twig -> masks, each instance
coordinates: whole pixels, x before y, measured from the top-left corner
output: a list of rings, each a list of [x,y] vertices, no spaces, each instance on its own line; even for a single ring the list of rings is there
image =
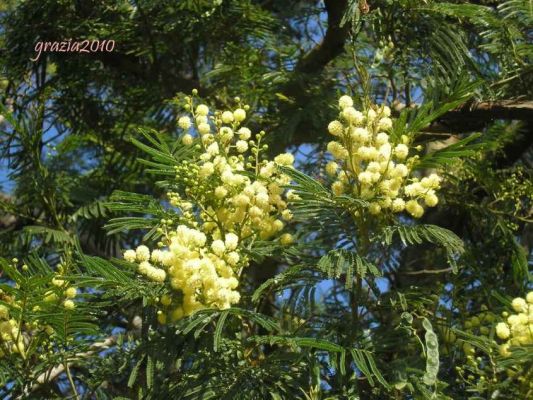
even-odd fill
[[[98,352],[106,349],[114,345],[117,341],[117,336],[110,336],[103,341],[94,343],[90,346],[88,351],[79,353],[77,353],[71,361],[60,364],[51,368],[39,375],[29,391],[24,392],[25,397],[30,393],[38,389],[42,385],[55,379],[64,372],[67,372],[67,378],[70,374],[69,367],[72,366],[77,359],[88,357]],[[72,378],[70,375],[69,382]],[[72,381],[70,385],[74,385]]]
[[[451,267],[448,268],[442,269],[438,269],[430,270],[426,269],[417,271],[409,272],[405,272],[402,274],[406,275],[410,275],[429,274],[434,274],[450,272],[454,269]]]
[[[77,399],[75,400],[79,400],[79,395],[76,388],[75,383],[73,379],[70,370],[69,365],[65,360],[63,364],[71,387],[75,398]]]

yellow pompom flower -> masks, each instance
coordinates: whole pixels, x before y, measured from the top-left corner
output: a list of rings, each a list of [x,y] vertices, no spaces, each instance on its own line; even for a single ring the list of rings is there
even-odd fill
[[[344,95],[339,98],[339,108],[342,109],[346,108],[347,107],[352,107],[354,103],[351,97],[346,95]]]
[[[185,116],[178,118],[178,126],[183,129],[186,130],[188,130],[191,126],[192,125],[191,120],[189,117]]]
[[[214,253],[218,256],[221,256],[225,251],[226,250],[224,242],[221,240],[216,240],[211,244],[211,248]]]
[[[344,119],[350,123],[356,125],[362,124],[363,120],[364,122],[364,117],[362,113],[356,110],[352,107],[346,107],[342,112],[341,114]]]
[[[379,214],[380,210],[381,212],[381,207],[380,205],[376,203],[371,203],[369,207],[369,212],[374,215]]]
[[[221,119],[223,123],[228,124],[234,121],[234,116],[232,112],[230,111],[224,111],[221,116]]]
[[[165,306],[169,306],[172,302],[172,297],[170,295],[166,294],[165,294],[161,296],[160,303]]]
[[[286,221],[288,221],[292,220],[293,216],[293,214],[291,210],[285,209],[287,210],[283,210],[281,214],[282,218]]]
[[[146,261],[150,259],[150,251],[147,246],[141,245],[137,247],[135,251],[136,253],[136,258],[138,262]]]
[[[438,203],[438,197],[434,194],[436,193],[427,193],[424,197],[424,201],[427,206],[429,207],[433,207],[437,205]]]
[[[423,207],[415,200],[410,200],[406,203],[405,208],[412,216],[416,218],[420,218],[423,215],[424,211]]]
[[[343,133],[344,129],[342,123],[339,121],[336,120],[329,123],[328,128],[329,133],[334,136],[341,136]]]
[[[9,319],[9,311],[7,307],[3,305],[0,304],[0,320],[4,320]]]
[[[381,118],[378,125],[378,129],[387,131],[391,129],[393,125],[392,121],[390,118],[386,117],[385,118]]]
[[[408,147],[404,144],[399,144],[395,147],[394,152],[394,153],[399,160],[403,160],[407,157],[408,153]]]
[[[65,290],[65,296],[68,298],[75,298],[77,294],[77,289],[74,287],[70,287]]]
[[[339,181],[335,181],[332,185],[332,188],[331,186],[333,193],[337,196],[339,196],[343,194],[345,190],[344,185],[343,183]]]
[[[331,161],[326,164],[326,169],[325,167],[326,173],[330,176],[335,176],[337,172],[338,166],[337,162]]]
[[[400,212],[404,210],[405,208],[405,202],[404,200],[400,198],[397,198],[392,201],[392,210],[395,212]]]
[[[187,146],[189,146],[193,143],[194,139],[193,139],[192,135],[188,134],[184,134],[182,138],[182,143]]]
[[[287,233],[286,233],[282,235],[281,234],[280,241],[282,245],[288,245],[292,244],[294,240],[291,234]]]
[[[501,322],[496,325],[496,335],[501,339],[508,339],[511,333],[511,332],[508,325],[506,323],[502,322]]]
[[[210,125],[208,123],[204,122],[202,123],[200,123],[197,128],[199,133],[202,135],[205,135],[210,133],[211,129]]]
[[[233,113],[233,116],[236,122],[242,122],[245,118],[246,120],[246,112],[244,109],[238,108],[240,109],[236,109]]]
[[[504,357],[509,357],[507,356],[511,355],[511,352],[509,351],[510,345],[509,343],[506,343],[499,346],[499,351],[500,355]]]
[[[527,304],[528,302],[531,306],[533,303],[533,291],[531,291],[527,293],[526,298]]]
[[[197,106],[196,110],[196,114],[202,116],[207,116],[209,113],[209,109],[206,105],[202,104],[201,104]]]
[[[291,165],[294,163],[294,157],[292,154],[288,153],[284,153],[279,155],[274,158],[274,162],[280,165],[290,166]]]
[[[239,153],[243,153],[247,151],[248,149],[248,143],[244,140],[238,140],[236,144],[236,149]]]
[[[63,306],[68,310],[74,310],[75,308],[75,303],[71,300],[66,300],[63,302]]]
[[[251,130],[245,127],[241,127],[237,132],[241,140],[249,140],[251,136]]]
[[[219,186],[216,188],[214,193],[217,198],[221,199],[227,196],[228,192],[228,190],[223,186]]]
[[[49,291],[45,293],[45,297],[42,299],[46,302],[50,303],[54,302],[58,300],[58,295],[53,292]]]
[[[513,298],[512,305],[513,309],[517,312],[522,312],[526,310],[527,308],[527,303],[525,300],[525,299],[519,297],[514,299]]]

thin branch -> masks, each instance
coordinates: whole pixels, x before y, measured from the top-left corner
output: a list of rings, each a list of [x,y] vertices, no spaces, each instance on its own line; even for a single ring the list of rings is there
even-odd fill
[[[32,386],[30,392],[36,391],[40,386],[55,379],[69,368],[75,364],[78,359],[86,358],[96,353],[107,349],[117,343],[117,336],[111,336],[102,341],[93,343],[86,352],[77,353],[70,361],[60,364],[49,369],[38,376],[35,383]],[[27,391],[25,395],[29,394]]]
[[[348,36],[349,28],[349,24],[345,24],[343,27],[339,26],[347,6],[347,0],[325,0],[325,7],[328,14],[327,21],[328,28],[322,42],[303,57],[298,63],[296,67],[296,72],[307,73],[314,73],[318,72],[333,59],[343,52],[345,42]]]
[[[470,118],[485,118],[493,120],[495,119],[518,120],[533,120],[533,101],[529,100],[511,99],[506,100],[490,101],[468,103],[462,106],[448,112],[444,118],[453,118],[460,119],[465,117]]]
[[[408,272],[403,272],[402,274],[406,275],[410,275],[429,274],[434,274],[445,273],[453,271],[453,268],[451,267],[443,269],[435,269],[431,270],[425,269],[416,271]]]

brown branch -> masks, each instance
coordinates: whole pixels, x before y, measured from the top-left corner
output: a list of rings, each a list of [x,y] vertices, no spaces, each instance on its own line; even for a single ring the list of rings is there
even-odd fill
[[[525,100],[510,100],[503,100],[468,103],[448,112],[428,127],[422,129],[423,133],[435,134],[434,140],[442,140],[451,135],[479,131],[484,129],[487,125],[496,120],[520,120],[533,123],[533,101]],[[316,143],[325,137],[318,135],[309,135],[309,130],[297,130],[294,135],[290,138],[290,143],[279,141],[275,150],[279,150],[286,145],[300,145],[304,143]],[[533,135],[529,132],[524,139],[525,146],[521,154],[530,146]]]
[[[290,115],[296,111],[300,112],[303,105],[308,103],[313,95],[309,90],[320,78],[322,70],[333,60],[342,53],[351,28],[350,23],[340,26],[344,14],[348,6],[348,0],[325,0],[325,6],[327,13],[327,29],[322,42],[300,58],[295,67],[288,81],[283,84],[278,90],[291,100],[279,104],[280,113]],[[317,129],[308,121],[301,121],[292,137],[285,135],[278,140],[274,141],[271,147],[271,153],[280,152],[289,145],[307,142],[315,142],[319,139],[318,135],[308,136],[308,132]]]
[[[496,119],[517,120],[533,120],[533,101],[527,100],[519,100],[509,99],[511,100],[506,100],[479,102],[468,103],[458,108],[447,113],[445,117],[448,118],[459,118],[463,117],[474,118],[486,118],[492,120]]]
[[[533,101],[525,100],[509,99],[507,100],[476,102],[467,103],[455,109],[448,112],[437,121],[428,127],[423,129],[424,132],[433,133],[462,133],[475,131],[483,129],[486,125],[496,120],[512,120],[533,121]]]
[[[17,224],[18,223],[18,219],[16,216],[9,213],[2,213],[0,216],[0,230],[6,230],[14,228]],[[0,202],[8,203],[12,203],[14,198],[10,195],[5,193],[0,192]]]
[[[67,364],[69,367],[74,365],[80,360],[94,355],[100,352],[108,349],[116,345],[119,337],[113,334],[102,341],[93,343],[89,346],[88,350],[84,352],[76,353]],[[59,364],[50,368],[38,376],[32,387],[25,390],[24,395],[26,396],[39,389],[39,387],[52,381],[55,379],[65,371],[65,364]],[[126,336],[133,338],[139,338],[142,327],[142,319],[137,315],[131,319],[130,324],[131,329]]]
[[[418,270],[416,271],[411,271],[403,272],[403,274],[408,275],[430,274],[434,274],[445,273],[453,271],[453,267],[447,267],[449,268],[439,269],[433,269],[435,270],[429,269]]]
[[[345,42],[348,36],[349,28],[349,24],[345,24],[342,28],[340,24],[343,16],[346,10],[347,4],[347,0],[325,0],[325,7],[328,15],[327,20],[327,30],[323,40],[318,46],[314,48],[303,57],[300,60],[296,66],[295,71],[302,73],[310,74],[319,72],[327,64],[343,52]]]
[[[90,346],[89,351],[78,353],[67,364],[69,367],[74,366],[77,360],[85,358],[107,349],[115,345],[117,341],[117,336],[110,336],[103,341],[94,343]],[[65,372],[65,364],[59,364],[40,374],[31,388],[24,393],[26,397],[30,392],[34,392],[42,385],[54,380],[64,372]]]

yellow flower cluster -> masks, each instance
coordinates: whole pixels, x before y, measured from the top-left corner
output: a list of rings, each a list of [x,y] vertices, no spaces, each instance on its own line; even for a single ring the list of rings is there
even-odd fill
[[[146,246],[139,246],[136,251],[128,250],[125,254],[125,258],[130,261],[139,263],[138,271],[152,281],[163,282],[168,278],[170,287],[182,294],[182,299],[163,296],[160,301],[163,306],[169,310],[171,320],[175,320],[207,306],[224,309],[239,301],[241,295],[235,290],[239,284],[234,269],[241,259],[240,254],[236,251],[238,244],[238,237],[232,233],[225,234],[225,241],[220,239],[214,240],[207,247],[207,235],[198,230],[180,224],[175,231],[170,232],[168,250],[155,249],[151,253]],[[160,313],[160,321],[165,322],[167,317],[164,313]]]
[[[492,327],[497,318],[496,314],[490,311],[486,305],[481,305],[481,312],[468,318],[464,322],[464,330],[471,335],[489,336]],[[476,355],[476,347],[465,341],[462,347],[463,350],[471,362],[477,361],[472,357]],[[452,331],[452,335],[455,339],[455,336]]]
[[[4,356],[8,353],[17,353],[24,356],[25,352],[24,336],[19,329],[19,323],[13,318],[11,318],[9,310],[6,305],[0,304],[0,358]],[[0,300],[5,303],[10,304],[14,304],[13,298],[0,293]]]
[[[498,322],[498,315],[488,310],[486,305],[481,305],[481,312],[466,319],[462,327],[470,336],[479,336],[491,341],[495,347],[499,347],[499,353],[505,357],[509,356],[511,347],[516,346],[529,345],[533,343],[533,328],[532,324],[533,306],[533,292],[529,292],[525,298],[515,298],[512,302],[512,307],[516,313],[511,315],[505,310],[502,314],[507,322]],[[457,374],[457,382],[463,382],[470,386],[472,390],[480,392],[492,390],[487,384],[500,382],[500,372],[506,371],[507,379],[517,380],[520,384],[526,383],[526,391],[530,389],[527,369],[524,370],[520,364],[512,365],[502,363],[501,368],[493,362],[496,360],[492,357],[493,349],[489,347],[488,353],[481,348],[467,342],[467,338],[458,340],[463,342],[462,349],[466,356],[466,364],[454,366]],[[444,328],[443,332],[447,332],[443,340],[451,345],[457,340],[453,331]],[[449,354],[447,350],[442,354]],[[497,339],[501,339],[499,345]],[[450,350],[454,349],[450,345]],[[490,397],[490,392],[486,397]],[[495,332],[496,338],[493,337]]]
[[[505,341],[500,347],[500,354],[507,357],[510,353],[509,348],[512,346],[529,345],[533,344],[533,290],[527,294],[525,299],[520,297],[513,299],[512,303],[512,307],[515,313],[510,315],[505,311],[503,315],[507,318],[505,322],[499,322],[496,326],[496,334],[498,338]]]
[[[0,289],[0,357],[10,354],[16,353],[25,358],[25,350],[29,346],[32,339],[37,336],[37,331],[43,331],[49,336],[55,332],[51,326],[39,323],[37,318],[31,318],[28,320],[21,317],[29,315],[23,312],[20,312],[27,303],[17,298],[17,291],[9,295]],[[45,308],[49,306],[54,307],[60,306],[67,310],[75,310],[75,304],[73,300],[77,294],[77,289],[69,284],[63,277],[64,269],[63,265],[59,264],[57,268],[58,273],[51,280],[51,287],[47,286],[46,290],[42,299],[47,304],[34,305],[31,309],[31,313],[45,312],[49,312],[49,309],[43,310],[41,305]],[[28,271],[28,266],[24,263],[21,267],[22,271]],[[19,261],[15,257],[12,261],[15,268]],[[14,315],[11,315],[10,309],[20,311]]]
[[[392,143],[389,134],[393,126],[390,107],[384,106],[373,106],[363,111],[356,110],[353,106],[353,100],[348,96],[342,96],[339,100],[339,118],[328,125],[328,132],[337,139],[328,143],[327,150],[334,157],[326,166],[326,173],[335,179],[331,187],[336,196],[351,193],[359,197],[370,201],[369,213],[376,214],[388,210],[397,213],[405,210],[415,218],[420,218],[424,213],[423,205],[430,207],[436,206],[438,202],[436,191],[440,186],[441,179],[436,173],[420,179],[411,175],[413,165],[417,162],[418,156],[409,157],[409,146],[412,140],[403,134],[400,143]]]
[[[179,210],[179,221],[174,228],[172,220],[164,220],[159,231],[165,235],[159,246],[164,248],[151,251],[145,245],[125,252],[124,256],[127,261],[138,263],[138,272],[149,280],[168,284],[170,294],[161,298],[162,309],[159,313],[159,321],[164,324],[169,318],[174,321],[197,310],[208,307],[224,309],[239,301],[240,295],[236,290],[240,273],[250,262],[243,251],[244,245],[257,239],[268,240],[278,237],[281,244],[287,245],[293,241],[290,234],[280,234],[286,222],[291,220],[292,214],[286,204],[295,196],[283,188],[290,183],[290,178],[279,170],[278,166],[292,166],[295,157],[289,153],[281,154],[268,161],[263,155],[268,146],[261,143],[265,135],[263,131],[252,137],[252,131],[242,124],[246,117],[249,107],[236,98],[237,107],[233,111],[213,112],[204,104],[195,105],[194,97],[188,97],[185,108],[190,111],[190,115],[178,117],[178,125],[184,132],[181,138],[183,145],[194,146],[199,152],[194,159],[181,162],[176,168],[176,180],[182,188],[182,193],[168,192],[169,203]]]
[[[70,310],[75,310],[75,304],[73,300],[77,294],[77,290],[74,286],[69,286],[68,282],[61,278],[61,275],[58,275],[52,279],[52,285],[59,288],[59,294],[57,290],[50,290],[45,293],[44,301],[51,303],[55,302],[60,301],[65,309]],[[61,270],[61,264],[58,268]]]

